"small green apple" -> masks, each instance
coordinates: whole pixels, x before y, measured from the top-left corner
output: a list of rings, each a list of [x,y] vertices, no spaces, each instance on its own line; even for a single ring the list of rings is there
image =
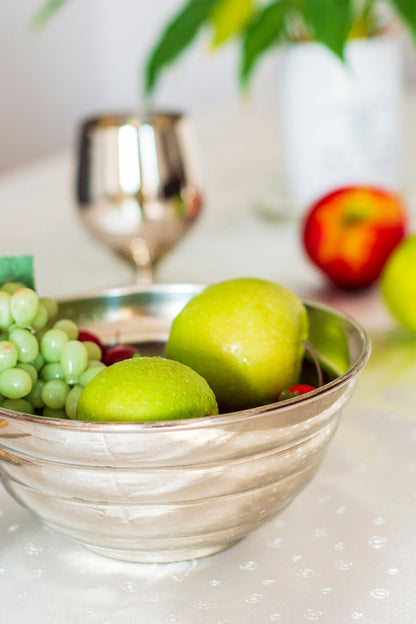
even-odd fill
[[[205,378],[215,394],[222,412],[249,408],[274,402],[283,389],[298,383],[304,351],[303,341],[308,337],[308,319],[306,310],[300,299],[293,292],[278,284],[254,278],[241,278],[222,282],[209,286],[191,300],[173,321],[165,353],[167,357],[188,365]]]
[[[79,398],[76,413],[76,420],[123,422],[136,422],[170,420],[192,418],[218,414],[218,408],[214,394],[204,379],[197,373],[181,363],[159,357],[139,357],[118,362],[102,370],[86,385]]]
[[[401,325],[414,334],[416,334],[416,280],[415,276],[416,266],[416,234],[404,240],[392,253],[387,262],[382,273],[380,283],[380,288],[382,296],[388,308],[391,313]]]

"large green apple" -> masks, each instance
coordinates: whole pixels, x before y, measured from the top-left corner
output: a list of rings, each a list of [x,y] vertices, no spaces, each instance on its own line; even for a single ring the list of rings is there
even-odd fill
[[[86,385],[79,398],[76,414],[76,420],[124,422],[156,421],[191,418],[219,414],[215,396],[205,380],[197,373],[181,363],[158,357],[139,357],[118,362],[101,371]]]
[[[416,267],[416,235],[412,235],[407,238],[393,251],[386,264],[382,273],[380,283],[380,288],[382,296],[387,306],[393,317],[404,327],[413,334],[416,334],[416,279],[415,275]]]
[[[263,405],[274,401],[282,390],[298,382],[304,350],[303,342],[308,335],[308,319],[306,310],[300,299],[293,292],[278,284],[254,278],[241,278],[222,282],[209,286],[191,300],[174,320],[166,347],[166,357],[185,363],[205,378],[215,394],[221,411],[233,411]]]

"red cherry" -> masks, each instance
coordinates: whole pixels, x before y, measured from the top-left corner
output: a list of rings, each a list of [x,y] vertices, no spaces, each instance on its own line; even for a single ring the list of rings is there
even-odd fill
[[[118,345],[108,349],[105,353],[103,359],[104,364],[108,366],[115,363],[123,360],[132,358],[135,355],[139,353],[138,349],[130,345]]]
[[[308,393],[316,389],[316,387],[310,385],[304,384],[297,384],[286,389],[281,392],[276,401],[281,401],[296,397],[297,396]]]

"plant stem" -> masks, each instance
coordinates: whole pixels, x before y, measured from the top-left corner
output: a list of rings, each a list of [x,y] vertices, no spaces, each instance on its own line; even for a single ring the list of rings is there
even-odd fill
[[[321,387],[324,383],[323,378],[322,368],[321,367],[318,358],[315,353],[310,344],[306,341],[302,341],[306,351],[307,351],[311,358],[315,366],[317,374],[318,380],[317,387]]]

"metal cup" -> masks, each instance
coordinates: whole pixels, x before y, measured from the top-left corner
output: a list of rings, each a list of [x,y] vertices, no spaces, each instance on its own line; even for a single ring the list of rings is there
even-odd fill
[[[201,212],[202,200],[196,171],[191,127],[188,119],[180,114],[160,112],[150,112],[144,115],[126,114],[105,115],[86,120],[80,127],[76,193],[81,216],[85,224],[95,237],[129,260],[137,271],[136,280],[142,283],[152,281],[154,267],[158,260],[171,250],[184,235]]]

